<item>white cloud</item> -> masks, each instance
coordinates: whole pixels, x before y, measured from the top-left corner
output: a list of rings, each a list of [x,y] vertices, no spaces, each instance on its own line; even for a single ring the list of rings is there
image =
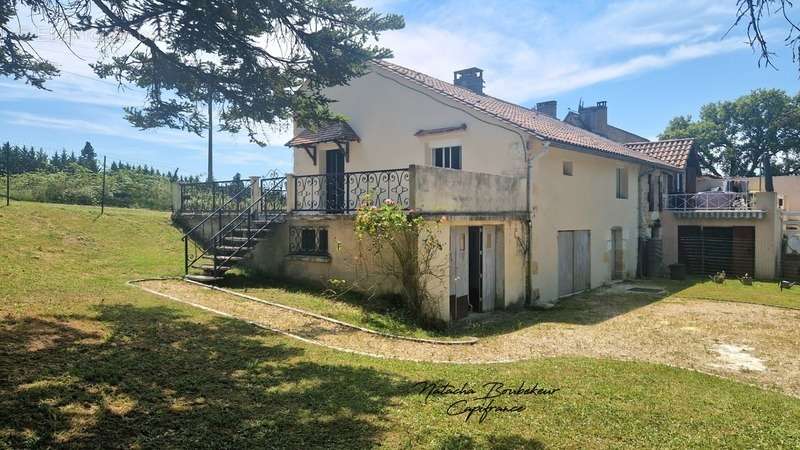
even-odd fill
[[[487,93],[516,102],[523,102],[568,91],[601,82],[670,66],[681,62],[725,53],[747,48],[737,36],[721,39],[732,19],[730,8],[722,8],[717,0],[614,1],[592,11],[592,3],[568,2],[555,7],[548,3],[519,1],[497,2],[472,0],[464,2],[447,1],[408,24],[406,29],[386,34],[380,43],[393,49],[396,62],[449,81],[454,70],[471,66],[484,67]]]

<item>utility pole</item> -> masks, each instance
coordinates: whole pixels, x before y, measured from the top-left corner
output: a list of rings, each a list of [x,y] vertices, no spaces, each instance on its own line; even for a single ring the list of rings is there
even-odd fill
[[[106,157],[104,154],[103,160],[103,164],[102,185],[101,208],[101,215],[103,215],[104,211],[104,205],[106,193]]]
[[[213,182],[213,151],[212,147],[213,141],[213,119],[212,115],[213,109],[213,94],[209,85],[208,98],[208,177],[207,182]]]
[[[10,173],[11,169],[10,164],[10,145],[6,147],[6,162],[5,166],[6,176],[6,206],[10,206]]]

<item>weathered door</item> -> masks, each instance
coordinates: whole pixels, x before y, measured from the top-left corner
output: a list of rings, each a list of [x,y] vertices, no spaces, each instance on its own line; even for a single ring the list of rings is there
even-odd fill
[[[332,212],[338,212],[344,210],[345,194],[345,181],[344,168],[345,160],[344,153],[337,149],[335,150],[328,150],[325,155],[326,161],[325,202],[327,211]]]
[[[574,264],[573,257],[574,253],[573,244],[573,231],[558,231],[558,254],[559,276],[559,297],[573,293],[573,270]]]
[[[589,289],[590,285],[590,234],[589,230],[579,230],[575,231],[558,231],[559,296],[563,296]]]
[[[497,256],[496,245],[496,226],[483,226],[483,266],[482,283],[483,295],[482,308],[484,312],[495,310],[496,284],[496,260]]]
[[[575,263],[573,279],[573,292],[579,292],[590,288],[590,232],[587,230],[574,231],[574,255],[573,259]]]
[[[467,227],[451,227],[450,240],[450,314],[452,320],[457,320],[466,316],[469,310],[468,289],[468,271],[467,258],[468,252]]]
[[[620,280],[623,278],[624,270],[624,255],[623,251],[622,228],[613,228],[612,231],[611,247],[612,261],[612,280]]]

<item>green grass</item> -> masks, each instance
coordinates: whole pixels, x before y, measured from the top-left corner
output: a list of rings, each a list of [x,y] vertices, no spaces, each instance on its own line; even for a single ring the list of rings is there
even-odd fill
[[[239,321],[222,318],[124,286],[124,281],[137,277],[179,274],[182,261],[179,233],[169,226],[168,215],[146,211],[110,209],[98,219],[96,208],[15,203],[0,212],[0,448],[84,447],[91,448],[429,448],[433,449],[569,447],[574,448],[719,448],[797,448],[800,444],[800,401],[774,392],[694,372],[650,364],[581,358],[548,358],[523,363],[492,365],[425,364],[373,359],[330,350],[275,335]],[[500,405],[521,404],[527,409],[515,414],[491,414],[483,423],[445,414],[447,405],[464,397],[433,397],[427,402],[412,386],[422,380],[446,380],[455,385],[500,381],[512,386],[523,382],[561,388],[555,395],[496,400]]]
[[[242,274],[229,274],[220,286],[273,302],[310,311],[348,323],[362,327],[391,334],[421,338],[445,338],[454,332],[439,331],[422,327],[399,303],[399,299],[382,296],[371,297],[353,292],[342,295],[332,295],[321,287],[278,280],[260,278],[254,275],[246,276]]]
[[[755,281],[752,286],[748,286],[735,279],[726,280],[723,284],[718,284],[706,279],[695,278],[686,281],[656,280],[654,284],[666,286],[672,296],[682,298],[738,302],[797,309],[800,309],[800,286],[790,289],[779,290],[778,282],[771,281],[767,282]]]

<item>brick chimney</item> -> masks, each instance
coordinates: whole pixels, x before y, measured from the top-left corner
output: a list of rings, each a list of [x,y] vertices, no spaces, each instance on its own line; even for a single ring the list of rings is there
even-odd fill
[[[472,68],[464,69],[454,72],[454,85],[468,89],[478,94],[483,95],[483,88],[484,84],[483,75],[483,70],[473,66]]]
[[[607,102],[605,101],[598,101],[596,106],[588,107],[579,106],[579,113],[581,120],[585,125],[589,131],[605,137],[608,133]]]
[[[553,118],[557,118],[557,100],[552,100],[550,101],[540,102],[536,104],[536,111],[542,114],[549,116]]]

